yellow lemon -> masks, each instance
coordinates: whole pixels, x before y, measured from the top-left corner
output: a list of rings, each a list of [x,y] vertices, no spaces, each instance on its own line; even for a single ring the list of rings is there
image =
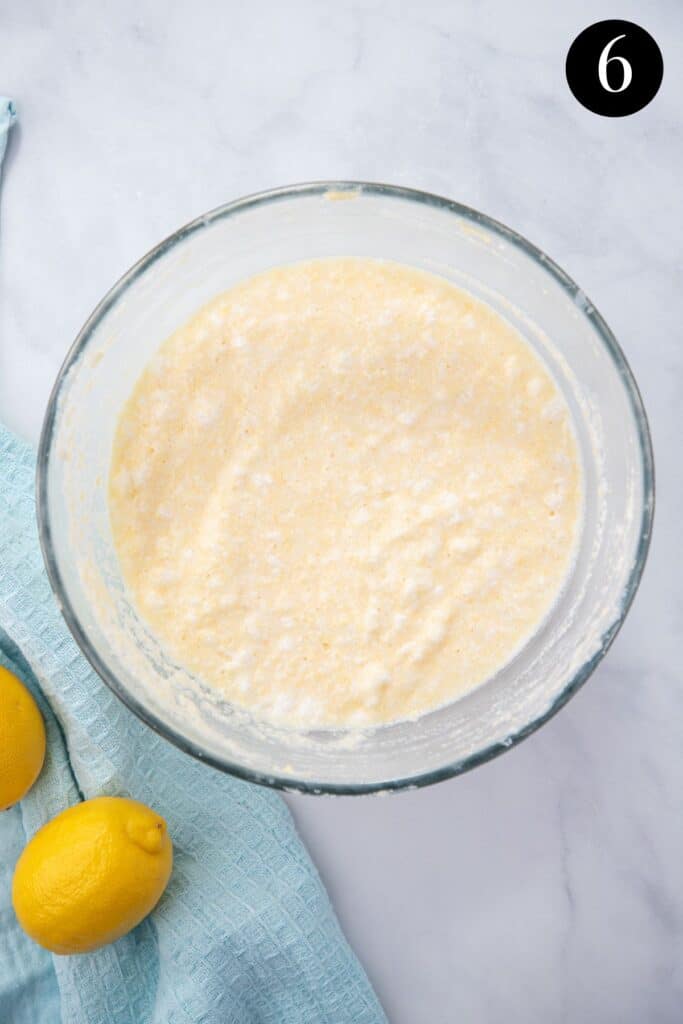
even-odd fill
[[[40,829],[23,851],[17,863],[13,880],[12,899],[20,924],[37,943],[55,953],[66,954],[89,952],[117,939],[137,925],[155,906],[164,890],[172,870],[173,853],[165,822],[159,815],[141,803],[126,798],[100,797],[78,804],[62,812]]]
[[[46,742],[44,723],[41,714],[33,697],[21,681],[4,667],[0,666],[0,811],[5,810],[21,799],[28,792],[40,773],[44,761]]]

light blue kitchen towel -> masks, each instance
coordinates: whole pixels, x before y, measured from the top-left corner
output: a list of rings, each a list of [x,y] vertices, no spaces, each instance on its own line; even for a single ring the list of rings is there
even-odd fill
[[[234,779],[188,757],[146,728],[117,700],[85,661],[59,614],[41,561],[35,520],[33,451],[0,425],[0,661],[27,682],[40,704],[47,725],[48,753],[40,779],[20,805],[0,815],[0,1023],[5,1024],[334,1024],[375,1024],[386,1020],[364,973],[344,939],[320,879],[302,845],[283,800],[273,792]],[[101,794],[128,795],[151,805],[166,818],[174,844],[175,862],[171,883],[154,912],[129,935],[93,954],[55,958],[32,943],[20,930],[10,904],[12,868],[27,838],[55,814],[74,802]]]
[[[0,96],[0,167],[1,167],[5,152],[9,129],[16,116],[14,105],[10,99]]]

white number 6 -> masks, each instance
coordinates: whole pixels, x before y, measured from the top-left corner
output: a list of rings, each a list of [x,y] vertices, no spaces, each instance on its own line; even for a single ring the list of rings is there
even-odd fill
[[[631,83],[633,75],[630,63],[623,56],[609,56],[612,46],[621,39],[625,38],[625,33],[614,38],[605,46],[600,55],[598,66],[598,75],[601,86],[607,91],[611,93],[617,93],[625,91]],[[613,61],[617,61],[621,64],[623,72],[623,78],[621,86],[617,88],[612,88],[609,83],[607,75],[608,64]]]

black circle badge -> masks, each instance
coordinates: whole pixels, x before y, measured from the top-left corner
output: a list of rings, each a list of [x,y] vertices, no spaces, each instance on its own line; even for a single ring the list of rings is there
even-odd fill
[[[571,92],[582,105],[596,114],[609,117],[623,117],[639,111],[651,101],[659,90],[663,76],[663,58],[658,45],[648,32],[632,22],[620,20],[606,20],[591,25],[579,34],[570,47],[566,61],[566,77]]]

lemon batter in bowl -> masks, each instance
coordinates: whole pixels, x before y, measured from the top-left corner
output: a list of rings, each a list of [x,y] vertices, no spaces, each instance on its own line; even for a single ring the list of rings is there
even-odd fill
[[[577,284],[531,242],[479,212],[436,195],[371,183],[321,182],[282,188],[228,203],[184,226],[142,258],[104,297],[79,334],[65,360],[48,405],[38,454],[37,505],[40,540],[51,585],[77,644],[113,692],[150,728],[200,760],[253,782],[311,793],[361,794],[427,785],[472,769],[522,741],[556,713],[584,683],[605,654],[627,614],[645,564],[653,516],[653,463],[646,418],[632,374],[613,334]],[[149,541],[138,545],[149,573],[160,555],[172,573],[184,547],[193,552],[179,567],[197,606],[183,599],[178,580],[150,577],[152,602],[146,611],[126,567],[125,545],[139,528]],[[349,291],[339,295],[337,340],[312,313],[311,287],[333,263],[358,280],[358,316]],[[166,486],[163,452],[143,451],[131,435],[130,467],[139,470],[113,497],[111,467],[126,459],[123,423],[138,414],[143,435],[170,438]],[[305,265],[320,272],[299,281],[308,298],[288,325],[281,276]],[[393,271],[396,309],[382,301],[381,323],[372,327],[370,277]],[[564,493],[555,488],[549,433],[569,446],[572,484]],[[221,501],[246,541],[242,550],[221,527],[213,538],[206,528]],[[263,290],[252,324],[233,302],[257,286]],[[175,339],[186,334],[188,379],[173,373]],[[504,660],[478,686],[471,662],[492,657]],[[365,510],[350,491],[351,469],[370,488]],[[465,467],[488,478],[492,490],[475,492],[460,472]],[[222,671],[221,679],[189,664],[190,649]],[[136,396],[154,382],[160,403],[145,409]],[[211,594],[200,560],[226,582]],[[270,611],[286,590],[295,609],[277,616]],[[321,432],[328,418],[352,435],[335,439]],[[303,677],[307,644],[322,672]],[[225,391],[214,404],[202,391],[222,379]],[[118,497],[128,505],[129,522],[115,524]],[[292,502],[296,505],[285,529],[273,519]],[[230,488],[241,450],[247,472]],[[486,620],[497,632],[472,646]],[[172,501],[151,502],[153,487],[161,487]],[[381,664],[371,682],[355,669]],[[260,434],[251,435],[249,412],[258,412]],[[229,653],[211,655],[211,634]],[[185,502],[195,521],[180,530]],[[325,515],[340,528],[325,540]],[[379,556],[377,564],[356,561],[358,552]],[[268,587],[266,602],[255,585],[258,575]],[[493,498],[507,484],[507,505]],[[309,684],[319,705],[305,704]],[[134,507],[148,500],[148,518]],[[316,488],[305,501],[305,479]],[[488,617],[497,601],[504,614]]]
[[[230,701],[275,722],[301,727],[371,725],[417,717],[473,689],[505,665],[548,616],[572,564],[582,521],[582,468],[570,412],[546,366],[518,332],[491,307],[442,278],[396,263],[366,259],[327,259],[282,266],[247,279],[211,302],[166,341],[145,369],[119,417],[108,487],[112,532],[123,575],[140,614],[176,659]]]

